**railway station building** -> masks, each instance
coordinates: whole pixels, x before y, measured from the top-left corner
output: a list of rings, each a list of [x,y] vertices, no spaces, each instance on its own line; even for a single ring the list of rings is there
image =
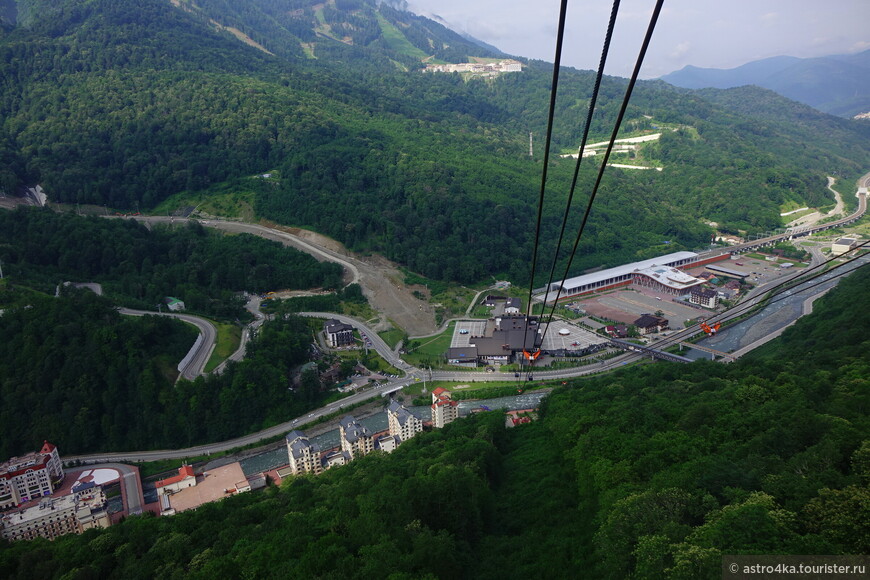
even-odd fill
[[[545,302],[552,302],[559,293],[559,300],[584,294],[638,283],[655,287],[660,286],[663,291],[670,293],[686,293],[693,286],[704,281],[691,282],[688,278],[694,278],[677,270],[681,275],[673,274],[675,269],[698,262],[699,255],[693,252],[681,251],[592,273],[579,276],[552,283],[544,296]]]

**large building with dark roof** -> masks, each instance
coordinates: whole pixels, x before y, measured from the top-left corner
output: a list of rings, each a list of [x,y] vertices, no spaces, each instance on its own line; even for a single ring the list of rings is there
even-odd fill
[[[351,459],[368,454],[374,449],[374,442],[373,435],[369,429],[358,422],[352,415],[347,415],[340,420],[339,426],[341,446],[342,450],[348,453]]]
[[[715,290],[697,287],[699,288],[693,288],[690,293],[690,302],[711,309],[716,307],[718,303],[718,294]]]
[[[471,336],[467,347],[454,348],[448,349],[445,355],[450,364],[466,364],[474,366],[478,364],[510,364],[522,350],[532,351],[540,347],[542,340],[539,324],[539,318],[534,316],[527,319],[525,315],[506,315],[493,319],[487,325],[486,336]]]
[[[641,335],[645,335],[660,332],[669,328],[669,321],[665,318],[649,314],[643,314],[642,316],[635,320],[633,324],[637,327],[638,331]]]
[[[322,472],[322,466],[319,447],[315,444],[310,443],[308,438],[302,431],[294,430],[287,435],[286,438],[290,466],[293,474],[298,475],[306,473],[318,474]]]
[[[324,329],[327,341],[330,347],[335,348],[350,345],[354,343],[353,326],[341,322],[335,319],[329,319],[324,324]]]
[[[398,442],[406,441],[423,430],[423,422],[405,407],[394,399],[387,407],[387,412],[390,436],[397,438]]]

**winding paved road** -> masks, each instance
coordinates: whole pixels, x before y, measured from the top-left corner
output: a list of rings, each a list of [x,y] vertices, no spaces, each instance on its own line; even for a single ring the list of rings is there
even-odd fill
[[[730,247],[725,250],[717,250],[706,253],[702,257],[707,257],[746,250],[771,245],[780,241],[810,235],[814,233],[850,224],[864,215],[867,209],[867,190],[870,185],[870,172],[861,177],[858,181],[859,189],[857,195],[859,201],[858,207],[854,213],[841,219],[824,224],[803,226],[789,229],[784,233],[759,239]]]
[[[198,376],[202,374],[205,366],[209,359],[216,343],[217,331],[215,327],[210,321],[193,315],[170,312],[166,313],[119,308],[118,310],[122,315],[137,316],[150,315],[172,317],[196,326],[200,332],[200,337],[194,345],[191,350],[179,366],[180,376],[192,381]]]
[[[363,389],[346,398],[327,405],[309,414],[255,433],[227,441],[181,449],[132,452],[106,453],[64,457],[64,461],[80,461],[87,464],[126,461],[130,462],[166,459],[181,459],[224,451],[248,445],[283,434],[353,404],[394,391],[424,377],[424,371],[407,364],[371,329],[355,319],[333,313],[309,312],[300,315],[319,318],[334,318],[353,326],[365,334],[371,340],[373,348],[392,365],[405,371],[407,376],[377,386]],[[536,380],[564,379],[610,371],[643,357],[635,353],[626,353],[617,357],[584,367],[534,372]],[[515,380],[514,373],[489,373],[462,371],[436,371],[425,373],[427,379],[445,381],[494,381]],[[859,198],[859,208],[855,213],[843,219],[816,227],[811,231],[818,231],[852,222],[865,213],[867,206],[866,193],[860,193]],[[657,344],[659,348],[682,341],[701,331],[696,326],[676,332]],[[747,249],[797,235],[808,235],[810,231],[787,233],[744,244],[738,249]],[[256,234],[260,229],[271,235],[280,235],[280,232],[252,225],[218,222],[222,225],[240,226],[239,230]],[[761,300],[764,294],[760,292],[740,305],[744,307]],[[859,180],[859,186],[865,188],[870,187],[870,172]],[[149,221],[170,222],[171,218],[154,218]],[[729,316],[722,316],[719,320],[727,320]],[[311,247],[319,252],[324,251]],[[137,311],[143,314],[154,314]]]

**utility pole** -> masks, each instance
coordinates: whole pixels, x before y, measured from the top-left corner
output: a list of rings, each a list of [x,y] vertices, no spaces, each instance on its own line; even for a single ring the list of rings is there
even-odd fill
[[[530,132],[529,137],[529,156],[533,158],[533,134],[534,133]]]

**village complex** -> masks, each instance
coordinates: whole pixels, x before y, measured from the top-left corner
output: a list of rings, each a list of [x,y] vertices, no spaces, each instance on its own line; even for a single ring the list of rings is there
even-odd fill
[[[106,498],[101,488],[93,483],[87,482],[77,484],[66,494],[54,495],[64,480],[64,473],[57,447],[46,441],[40,451],[30,453],[21,457],[13,457],[0,465],[0,531],[0,537],[9,540],[32,539],[39,537],[50,539],[69,533],[79,533],[94,527],[108,527],[110,523],[106,507]]]
[[[389,453],[396,449],[399,445],[423,431],[426,422],[415,415],[398,401],[392,400],[387,407],[388,431],[379,433],[373,433],[352,416],[348,415],[342,418],[339,423],[340,447],[335,449],[323,450],[316,444],[312,443],[302,431],[294,430],[286,436],[289,465],[285,470],[279,470],[278,475],[320,474],[325,470],[338,465],[343,465],[357,458],[377,450]],[[459,417],[458,404],[446,389],[438,388],[431,393],[431,421],[427,421],[431,427],[442,428]]]
[[[489,319],[459,320],[454,327],[451,345],[445,353],[445,363],[461,367],[529,364],[539,353],[554,360],[593,354],[607,347],[608,339],[627,337],[630,328],[641,340],[667,331],[675,325],[674,313],[701,321],[710,316],[722,300],[732,300],[762,277],[790,269],[795,263],[774,257],[750,258],[727,254],[705,259],[692,252],[678,252],[562,280],[539,290],[535,299],[548,305],[555,301],[579,312],[578,301],[613,296],[616,291],[635,293],[628,301],[636,306],[649,305],[651,311],[628,315],[622,323],[603,324],[596,330],[564,320],[543,324],[541,317],[524,315],[522,299],[489,293],[479,303],[492,310]],[[150,510],[159,515],[170,516],[219,499],[265,487],[268,481],[303,475],[316,475],[374,452],[390,453],[425,430],[442,428],[459,418],[459,404],[448,389],[437,387],[429,395],[429,406],[412,410],[392,398],[386,407],[386,429],[373,431],[363,420],[347,414],[338,421],[338,445],[322,445],[300,430],[292,430],[284,439],[283,467],[252,473],[243,469],[239,461],[219,463],[199,470],[188,464],[153,484],[154,495]],[[40,450],[0,463],[0,537],[10,540],[49,538],[110,526],[118,511],[112,511],[103,486],[92,470],[67,477],[56,446],[46,441]],[[370,338],[343,321],[326,319],[320,337],[323,347],[337,351],[372,346]],[[840,256],[856,248],[860,240],[843,236],[831,245],[831,255]],[[535,409],[507,412],[507,426],[531,421]]]

